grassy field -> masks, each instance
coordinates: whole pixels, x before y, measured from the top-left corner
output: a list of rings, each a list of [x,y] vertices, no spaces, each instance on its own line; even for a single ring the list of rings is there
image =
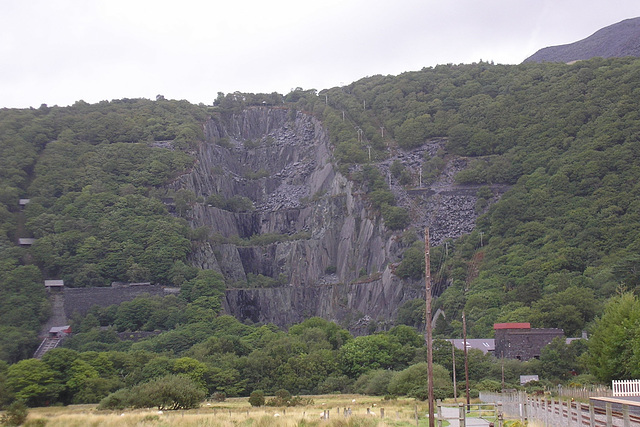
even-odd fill
[[[289,408],[279,408],[269,407],[251,408],[247,398],[232,398],[222,402],[205,402],[200,408],[186,411],[167,411],[160,413],[156,410],[98,411],[94,405],[74,405],[63,407],[31,408],[25,426],[68,427],[106,426],[111,427],[150,427],[163,426],[192,427],[196,426],[207,427],[249,426],[254,427],[285,426],[330,426],[367,427],[416,426],[415,414],[418,413],[420,427],[429,425],[426,416],[428,410],[427,403],[411,399],[383,400],[379,397],[356,395],[320,395],[311,397],[314,403],[309,405]],[[329,414],[329,420],[321,419],[321,415],[327,410]],[[351,416],[344,416],[345,408],[351,408]]]

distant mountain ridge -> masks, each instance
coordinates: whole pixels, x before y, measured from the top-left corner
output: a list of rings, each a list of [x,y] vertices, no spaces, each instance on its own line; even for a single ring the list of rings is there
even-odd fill
[[[630,56],[635,57],[640,57],[640,17],[625,20],[601,29],[585,39],[569,44],[548,47],[541,49],[522,62],[562,62],[566,63],[578,60],[586,60],[595,57],[609,58]]]

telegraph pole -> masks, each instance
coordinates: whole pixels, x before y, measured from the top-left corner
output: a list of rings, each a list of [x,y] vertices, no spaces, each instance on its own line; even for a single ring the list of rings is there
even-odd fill
[[[452,347],[452,363],[453,381],[454,401],[456,404],[458,403],[457,398],[457,394],[456,373],[455,352],[455,346],[453,340],[451,341]]]
[[[465,370],[465,383],[466,394],[467,412],[471,411],[470,410],[470,402],[469,385],[468,362],[467,346],[466,327],[466,318],[464,310],[462,314],[463,324],[463,335]]]
[[[432,323],[431,304],[432,300],[431,289],[430,264],[430,259],[429,230],[428,226],[425,230],[425,274],[426,296],[426,331],[427,351],[428,373],[428,389],[429,411],[429,427],[435,427],[434,408],[433,372],[432,335]]]
[[[504,356],[502,351],[501,354],[501,385],[502,389],[501,391],[503,394],[505,387],[504,366]]]

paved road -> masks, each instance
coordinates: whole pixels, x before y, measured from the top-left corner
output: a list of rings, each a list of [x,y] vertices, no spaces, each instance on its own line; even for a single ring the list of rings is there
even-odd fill
[[[459,407],[447,407],[443,406],[442,411],[445,418],[450,424],[451,427],[460,427],[459,418]],[[479,418],[466,418],[466,426],[471,427],[485,427],[489,426],[489,422],[483,419]]]

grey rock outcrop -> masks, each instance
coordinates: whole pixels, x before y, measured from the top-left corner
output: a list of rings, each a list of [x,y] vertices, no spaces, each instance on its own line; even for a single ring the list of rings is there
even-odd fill
[[[187,215],[192,227],[207,227],[214,238],[194,249],[191,260],[197,267],[221,271],[228,283],[235,283],[239,289],[228,289],[224,303],[225,311],[244,321],[269,322],[285,327],[311,316],[320,316],[340,323],[355,333],[370,331],[369,322],[384,327],[394,321],[398,309],[404,302],[424,295],[423,284],[398,279],[392,272],[404,249],[399,234],[388,230],[378,213],[371,209],[364,193],[334,168],[328,135],[321,123],[312,116],[284,109],[255,107],[236,114],[211,118],[204,124],[205,140],[199,149],[195,167],[172,184],[173,189],[186,188],[206,200],[209,196],[218,195],[226,199],[236,196],[249,197],[256,209],[249,212],[232,212],[202,203],[194,203]],[[475,222],[475,188],[457,189],[452,178],[466,161],[451,161],[440,179],[431,187],[408,191],[391,180],[391,186],[400,204],[410,209],[414,226],[438,225],[439,229],[433,234],[435,243],[470,232]],[[414,172],[423,166],[424,152],[396,154]],[[246,288],[247,278],[264,275],[281,285],[273,288]],[[426,145],[426,150],[436,150],[445,144],[442,140]],[[390,162],[377,165],[386,176]]]
[[[567,63],[580,60],[587,60],[595,57],[610,58],[631,56],[636,57],[640,56],[640,18],[631,18],[601,29],[585,39],[569,44],[548,47],[541,49],[531,56],[527,58],[522,62],[562,62]]]

